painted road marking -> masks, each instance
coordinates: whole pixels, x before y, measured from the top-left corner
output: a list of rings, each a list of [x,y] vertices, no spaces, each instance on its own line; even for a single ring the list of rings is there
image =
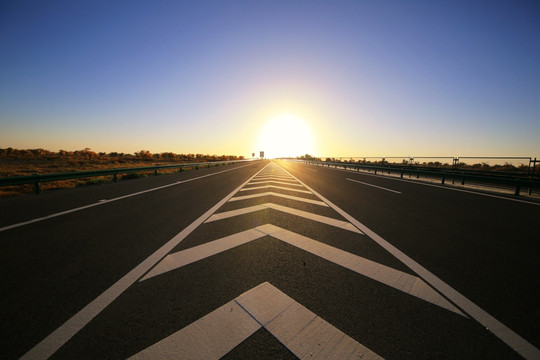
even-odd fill
[[[148,359],[162,359],[209,360],[222,358],[226,354],[262,327],[251,315],[239,306],[237,302],[233,300],[191,324],[129,358],[129,360]]]
[[[168,255],[139,281],[145,280],[179,268],[263,237],[267,235],[277,239],[357,273],[448,310],[460,315],[466,316],[447,300],[429,286],[420,278],[372,261],[290,231],[270,224],[267,224],[226,237]]]
[[[211,208],[197,219],[133,269],[109,288],[36,345],[20,358],[23,359],[47,359],[51,356],[119,296],[147,272],[178,244],[231,198],[236,193],[249,182],[253,178],[250,178]],[[269,163],[253,176],[255,176],[267,167]]]
[[[249,191],[254,190],[267,189],[271,188],[297,192],[311,194],[311,192],[310,191],[297,189],[290,188],[279,186],[269,185],[264,186],[248,187],[247,187],[240,190],[241,191]]]
[[[246,292],[200,319],[175,333],[129,358],[134,360],[145,359],[218,359],[222,357],[262,327],[267,330],[300,359],[358,359],[371,360],[384,359],[309,310],[269,283],[265,282]]]
[[[293,177],[307,189],[326,203],[354,225],[360,229],[369,237],[380,245],[421,277],[443,295],[454,303],[472,318],[477,321],[511,348],[527,360],[533,360],[540,359],[540,350],[489,314],[422,266],[402,252],[380,236],[361,223],[353,217],[295,177],[286,170],[281,168]]]
[[[258,176],[253,179],[254,181],[265,180],[274,180],[291,181],[295,182],[295,180],[289,176],[281,176],[273,175],[271,176]]]
[[[140,280],[138,281],[143,281],[153,277],[204,259],[230,249],[250,242],[265,236],[267,234],[262,233],[255,228],[215,240],[211,242],[207,243],[174,253],[168,255]]]
[[[288,195],[272,192],[263,192],[265,193],[260,193],[249,195],[233,197],[228,201],[236,201],[267,196],[274,196],[289,199],[303,202],[310,203],[326,207],[328,207],[329,206],[325,203],[321,201],[303,198],[294,196]]]
[[[342,169],[328,168],[334,170],[342,171],[351,173],[382,178],[392,180],[400,181],[418,185],[435,187],[437,188],[461,192],[500,199],[523,203],[533,205],[540,206],[540,202],[536,202],[518,199],[502,196],[479,192],[471,190],[460,189],[453,187],[427,183],[422,181],[417,181],[392,177],[390,176],[379,175],[362,172],[360,172]]]
[[[288,182],[278,181],[271,180],[267,181],[255,181],[248,184],[251,185],[259,185],[271,183],[279,184],[283,185],[294,186],[302,187],[302,185],[294,183]]]
[[[60,212],[52,214],[42,217],[14,224],[0,228],[0,232],[6,230],[23,226],[71,213],[97,206],[139,195],[147,193],[192,181],[204,178],[239,169],[250,165],[244,165],[231,169],[223,170],[218,172],[201,176],[194,178],[176,182],[166,185],[130,194],[107,200],[101,200],[96,203],[91,204]]]
[[[300,210],[272,203],[265,203],[267,204],[258,205],[235,210],[220,213],[216,213],[209,218],[206,223],[254,212],[269,209],[277,210],[283,212],[312,220],[336,227],[361,234],[364,234],[350,223],[345,221],[319,215],[313,213]]]
[[[148,258],[137,266],[121,279],[43,340],[22,357],[25,359],[33,358],[40,359],[47,359],[66,342],[93,319],[97,315],[123,292],[146,273],[165,256],[181,241],[230,199],[238,191],[269,165],[267,165],[246,182],[226,197]],[[499,322],[428,271],[342,210],[296,178],[290,175],[320,199],[325,202],[342,216],[365,233],[404,263],[427,282],[483,325],[490,326],[489,330],[521,355],[527,359],[540,359],[540,351]],[[269,236],[284,236],[280,231],[265,228]],[[281,170],[288,173],[285,169]]]
[[[401,194],[401,192],[383,187],[356,180],[348,178],[346,178],[347,180],[358,183],[373,187],[377,188],[391,192],[399,194]]]

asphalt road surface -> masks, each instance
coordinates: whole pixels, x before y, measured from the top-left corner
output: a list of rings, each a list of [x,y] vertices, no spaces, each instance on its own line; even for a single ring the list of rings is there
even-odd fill
[[[540,359],[539,203],[371,175],[282,161],[258,161],[10,199],[0,201],[0,274],[2,282],[0,358],[5,359],[177,359]]]

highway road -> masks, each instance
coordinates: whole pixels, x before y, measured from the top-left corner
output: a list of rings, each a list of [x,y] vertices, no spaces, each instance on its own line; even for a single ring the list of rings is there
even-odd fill
[[[157,358],[222,359],[540,359],[540,336],[539,235],[540,203],[431,185],[285,161],[258,161],[9,199],[0,201],[0,274],[2,282],[0,358],[5,359],[152,359]]]

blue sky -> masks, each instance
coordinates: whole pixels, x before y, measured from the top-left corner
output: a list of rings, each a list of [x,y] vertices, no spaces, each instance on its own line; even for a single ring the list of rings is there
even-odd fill
[[[540,156],[540,4],[532,1],[109,1],[1,1],[0,12],[0,147],[77,150],[88,147],[96,151],[134,152],[142,149],[158,152],[227,154],[246,155],[265,149],[269,155],[294,155],[284,142],[262,145],[259,140],[269,120],[288,113],[310,128],[314,145],[304,151],[319,156]],[[282,138],[302,144],[303,131]]]

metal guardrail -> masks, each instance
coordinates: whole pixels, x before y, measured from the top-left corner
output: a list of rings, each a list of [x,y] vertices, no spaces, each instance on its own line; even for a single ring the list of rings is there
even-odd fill
[[[68,180],[82,178],[88,178],[104,176],[113,176],[114,182],[118,182],[118,175],[123,174],[154,171],[154,175],[158,176],[158,171],[164,169],[173,169],[178,168],[180,172],[185,168],[191,168],[208,167],[220,165],[228,165],[252,160],[233,160],[231,161],[205,162],[199,163],[169,164],[171,165],[157,165],[145,167],[116,168],[112,169],[97,170],[46,174],[36,174],[24,176],[13,176],[0,178],[0,186],[9,186],[30,184],[34,184],[36,194],[41,193],[40,183],[45,182]]]
[[[404,175],[415,175],[419,180],[420,176],[440,178],[441,184],[445,184],[446,181],[451,180],[453,184],[457,179],[463,186],[467,182],[496,185],[501,185],[513,188],[516,196],[520,195],[521,188],[529,188],[529,195],[532,194],[533,189],[540,189],[540,181],[529,177],[518,176],[514,177],[504,176],[498,176],[474,175],[467,172],[462,172],[450,169],[426,170],[409,167],[368,165],[359,163],[335,162],[324,162],[304,160],[297,160],[304,163],[326,166],[340,167],[366,171],[370,172],[373,171],[375,175],[378,172],[392,174],[390,173],[399,174],[402,179]]]
[[[468,156],[439,156],[398,156],[382,157],[350,157],[348,161],[345,157],[331,158],[318,157],[317,161],[344,162],[382,166],[402,166],[413,167],[417,169],[422,168],[429,169],[433,169],[433,167],[422,165],[417,160],[437,160],[435,166],[439,168],[449,169],[478,174],[483,174],[490,176],[495,174],[493,170],[487,170],[480,168],[463,168],[462,166],[470,165],[471,160],[504,161],[505,166],[509,160],[511,165],[516,162],[521,162],[521,167],[527,167],[526,174],[513,171],[506,171],[496,170],[496,174],[500,175],[515,176],[535,176],[535,172],[537,165],[540,161],[536,158],[528,157],[518,157],[512,156],[500,157],[486,156],[482,157],[476,156],[472,157]],[[302,159],[309,161],[316,161],[315,159]],[[438,160],[447,161],[443,164]],[[538,172],[536,176],[540,179]],[[402,160],[398,162],[394,161]],[[439,165],[436,165],[438,161]]]

